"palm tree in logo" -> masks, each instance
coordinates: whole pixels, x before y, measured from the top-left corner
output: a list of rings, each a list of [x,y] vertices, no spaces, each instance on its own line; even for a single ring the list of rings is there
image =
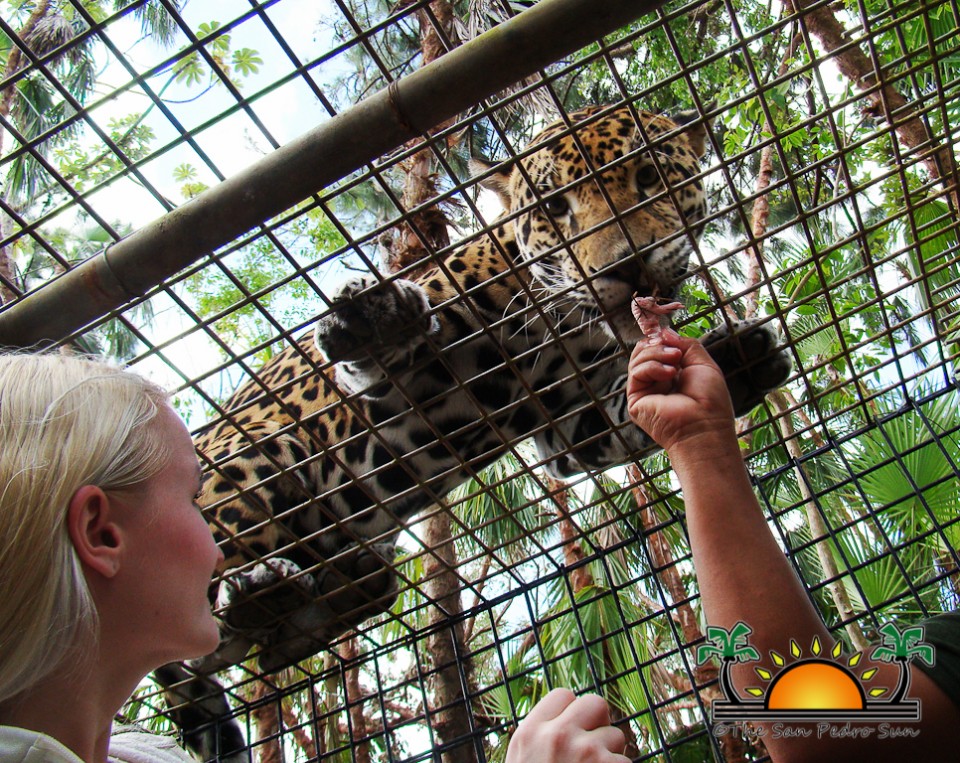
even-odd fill
[[[905,696],[910,684],[909,662],[916,656],[929,666],[934,665],[934,651],[931,645],[921,643],[924,633],[922,626],[908,627],[901,633],[893,623],[887,623],[878,630],[883,636],[883,645],[876,647],[872,653],[872,659],[888,662],[898,662],[900,669],[900,677],[897,686],[888,702],[892,704],[900,702]]]
[[[698,646],[697,659],[699,665],[714,655],[722,660],[719,676],[722,691],[727,700],[732,703],[740,704],[744,702],[733,687],[730,671],[732,665],[738,662],[756,661],[761,658],[756,649],[748,644],[747,637],[752,633],[752,629],[741,621],[730,630],[715,626],[708,626],[705,633],[708,643]]]

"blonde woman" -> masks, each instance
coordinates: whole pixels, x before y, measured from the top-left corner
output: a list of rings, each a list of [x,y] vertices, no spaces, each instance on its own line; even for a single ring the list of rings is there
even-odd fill
[[[168,739],[140,733],[110,734],[114,716],[144,675],[169,662],[199,657],[215,649],[219,633],[206,596],[214,571],[222,557],[194,500],[199,488],[200,470],[189,433],[160,388],[134,374],[98,361],[55,354],[0,354],[0,749],[0,761],[23,763],[103,763],[109,759],[137,763],[175,763],[191,759]],[[525,763],[622,763],[623,735],[611,725],[606,704],[599,698],[556,689],[536,707],[518,729],[507,758]]]
[[[106,761],[113,717],[145,674],[165,663],[208,654],[218,644],[218,630],[206,595],[220,553],[194,501],[201,473],[189,434],[160,389],[140,377],[97,361],[48,354],[0,356],[0,617],[0,759],[66,763]],[[156,759],[190,760],[187,755],[158,741]]]

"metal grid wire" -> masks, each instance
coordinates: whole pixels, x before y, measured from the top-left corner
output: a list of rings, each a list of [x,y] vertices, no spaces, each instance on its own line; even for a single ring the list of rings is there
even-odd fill
[[[665,112],[690,109],[711,125],[703,174],[711,205],[685,290],[681,330],[692,335],[732,318],[761,316],[777,325],[794,358],[794,375],[741,425],[749,469],[773,529],[831,628],[853,648],[867,642],[890,617],[907,623],[957,606],[958,467],[960,434],[955,375],[958,268],[956,142],[960,13],[955,2],[796,2],[768,6],[720,0],[670,3],[343,178],[208,255],[63,341],[75,348],[113,353],[175,390],[175,404],[196,432],[238,417],[228,398],[245,380],[287,407],[298,381],[260,370],[328,312],[339,284],[359,271],[389,280],[418,273],[425,261],[395,260],[415,249],[432,265],[460,245],[487,236],[498,213],[463,168],[470,152],[501,160],[518,156],[538,128],[590,102]],[[407,526],[399,539],[397,602],[292,668],[265,676],[252,659],[220,673],[235,716],[260,760],[501,760],[509,730],[546,688],[561,684],[609,697],[640,761],[761,760],[765,751],[754,741],[709,735],[705,707],[716,694],[716,669],[694,660],[703,636],[698,592],[685,535],[682,496],[662,455],[645,455],[619,469],[562,483],[550,477],[526,442],[506,442],[506,457],[487,469],[464,463],[469,480]],[[204,3],[140,0],[122,5],[55,1],[2,4],[7,66],[0,80],[2,307],[0,319],[102,247],[167,212],[421,65],[432,32],[437,55],[534,3],[363,2],[286,0]],[[148,680],[128,708],[128,716],[168,729],[163,701]],[[405,195],[418,162],[428,169],[429,196]],[[349,439],[319,455],[350,465]],[[305,511],[318,496],[304,493],[289,512]],[[100,84],[78,96],[83,75]],[[515,373],[510,357],[501,357],[500,372]],[[324,370],[308,358],[306,374]],[[349,389],[336,405],[352,405]]]

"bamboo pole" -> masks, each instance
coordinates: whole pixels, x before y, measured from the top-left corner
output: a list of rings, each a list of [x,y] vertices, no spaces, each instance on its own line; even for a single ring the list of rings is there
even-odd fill
[[[202,257],[343,177],[499,91],[661,6],[664,0],[545,0],[400,80],[266,156],[262,160],[118,242],[0,312],[0,346],[21,347],[46,345],[60,341],[127,303]]]

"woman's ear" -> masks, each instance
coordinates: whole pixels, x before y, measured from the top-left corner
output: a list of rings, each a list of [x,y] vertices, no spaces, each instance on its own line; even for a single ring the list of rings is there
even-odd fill
[[[68,508],[67,521],[69,534],[77,554],[85,568],[106,578],[113,578],[120,569],[122,532],[115,516],[116,508],[103,490],[97,486],[87,485],[78,489],[71,498]]]

